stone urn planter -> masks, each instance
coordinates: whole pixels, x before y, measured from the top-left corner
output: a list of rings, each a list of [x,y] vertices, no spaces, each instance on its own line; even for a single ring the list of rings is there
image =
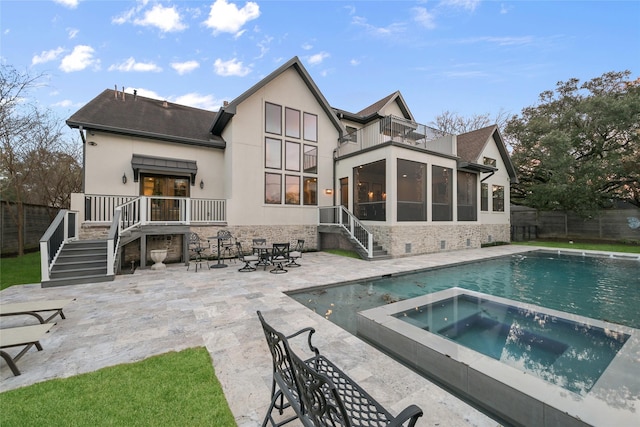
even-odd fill
[[[151,258],[154,262],[154,263],[151,267],[152,270],[166,270],[166,265],[162,262],[166,259],[167,253],[167,249],[159,249],[155,250],[150,250]]]

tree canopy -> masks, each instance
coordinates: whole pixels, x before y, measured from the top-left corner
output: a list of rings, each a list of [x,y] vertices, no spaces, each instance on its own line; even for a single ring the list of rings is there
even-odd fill
[[[610,72],[581,84],[577,78],[557,83],[556,91],[546,91],[540,94],[538,104],[522,110],[521,115],[512,117],[506,124],[505,133],[513,149],[511,157],[518,174],[518,184],[512,184],[512,202],[544,210],[569,210],[585,215],[610,206],[617,200],[624,200],[640,207],[640,79],[633,81],[629,79],[630,71]]]
[[[28,73],[23,73],[8,65],[0,64],[0,190],[3,202],[15,204],[17,209],[8,209],[18,231],[18,253],[23,254],[24,246],[22,229],[24,225],[23,204],[28,203],[60,208],[68,208],[70,203],[70,194],[81,190],[81,165],[79,161],[79,146],[63,137],[64,121],[59,119],[49,110],[29,101],[29,92],[37,88],[42,75],[33,76]]]

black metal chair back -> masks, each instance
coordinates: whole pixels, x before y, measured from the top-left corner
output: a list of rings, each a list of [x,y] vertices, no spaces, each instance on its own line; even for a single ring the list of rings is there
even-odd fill
[[[274,243],[272,248],[271,261],[273,263],[274,267],[270,272],[275,274],[280,273],[286,273],[287,271],[283,266],[283,264],[289,261],[289,255],[290,243]]]

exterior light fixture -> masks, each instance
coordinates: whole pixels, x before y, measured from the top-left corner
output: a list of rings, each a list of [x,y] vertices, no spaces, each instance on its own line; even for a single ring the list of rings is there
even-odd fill
[[[122,179],[122,183],[125,184],[127,183],[127,178],[126,173],[123,173]]]
[[[325,189],[325,194],[330,195],[334,194],[333,193],[333,190],[331,189]]]
[[[201,190],[202,189],[204,188],[204,183],[202,179],[201,180],[199,185]]]

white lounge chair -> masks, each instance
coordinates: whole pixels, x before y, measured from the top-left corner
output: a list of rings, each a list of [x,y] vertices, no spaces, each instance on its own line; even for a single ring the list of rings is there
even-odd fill
[[[41,352],[42,348],[39,342],[42,337],[56,324],[54,323],[44,323],[44,324],[24,326],[12,328],[0,329],[0,355],[7,363],[15,376],[17,376],[21,374],[16,365],[16,363],[32,346],[36,346],[37,350]],[[17,355],[13,357],[8,353],[2,349],[25,346]]]
[[[58,315],[63,319],[65,319],[63,308],[76,299],[66,299],[64,300],[51,300],[35,301],[16,303],[0,303],[0,316],[30,315],[36,317],[41,324],[45,324]],[[46,318],[39,314],[44,312],[55,312]]]

